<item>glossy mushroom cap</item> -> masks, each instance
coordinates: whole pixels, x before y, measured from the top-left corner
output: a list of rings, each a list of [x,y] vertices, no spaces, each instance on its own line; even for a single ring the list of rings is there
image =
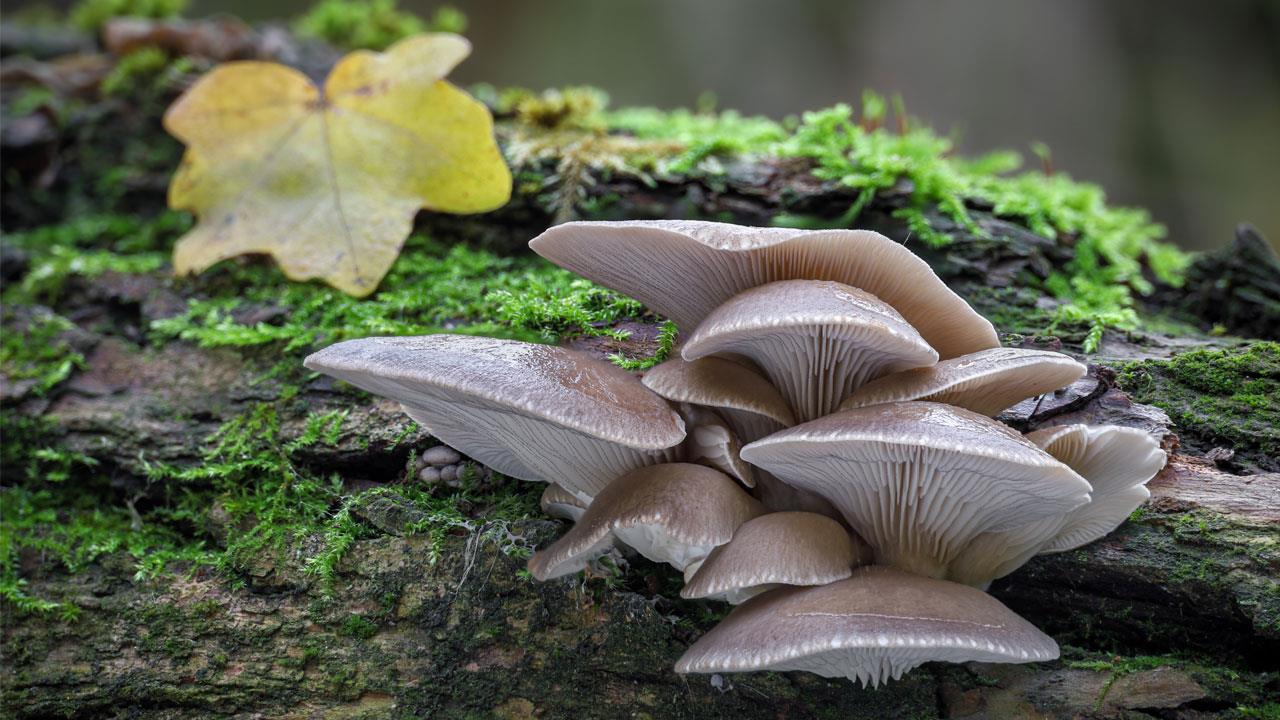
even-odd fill
[[[642,383],[659,395],[673,402],[698,404],[715,408],[744,443],[749,442],[795,424],[796,420],[786,400],[769,381],[754,371],[736,362],[717,357],[706,357],[691,362],[676,356],[646,371]]]
[[[743,524],[728,543],[714,549],[692,574],[681,592],[681,597],[720,599],[736,604],[779,585],[822,585],[849,577],[854,566],[871,560],[870,548],[853,538],[843,526],[831,518],[809,512],[776,512],[763,515]]]
[[[989,595],[968,586],[928,578],[882,566],[870,566],[856,569],[851,578],[819,587],[778,589],[758,596],[737,607],[727,618],[693,644],[675,665],[676,672],[693,673],[802,670],[826,677],[845,677],[873,687],[928,661],[1014,663],[1052,660],[1059,656],[1057,643]]]
[[[894,307],[944,359],[1000,345],[993,327],[941,281],[927,263],[901,245],[877,233],[864,230],[803,230],[749,227],[721,223],[690,221],[628,221],[624,222],[570,222],[551,228],[530,242],[531,249],[551,262],[634,298],[657,313],[673,319],[682,330],[691,330],[724,301],[750,288],[777,281],[797,279],[830,280],[860,288]]]
[[[993,348],[942,361],[933,366],[908,370],[876,379],[859,388],[840,405],[841,410],[898,401],[929,400],[950,404],[993,417],[1019,401],[1065,387],[1086,374],[1087,367],[1060,353],[1016,348]]]
[[[1155,438],[1146,432],[1129,427],[1072,425],[1029,433],[1027,438],[1087,479],[1093,485],[1092,502],[1069,513],[1054,538],[1040,549],[1040,554],[1070,550],[1093,541],[1111,532],[1151,496],[1145,484],[1165,466],[1167,457]]]
[[[740,458],[741,443],[737,435],[715,410],[687,403],[680,403],[676,408],[686,426],[686,439],[681,449],[681,460],[703,464],[723,472],[748,487],[754,487],[756,482],[754,469]]]
[[[597,495],[581,518],[564,536],[548,547],[533,554],[528,563],[529,571],[540,581],[578,571],[610,547],[615,537],[650,560],[668,563],[682,571],[690,564],[702,560],[714,547],[727,543],[741,524],[763,513],[763,507],[726,475],[708,467],[686,463],[671,463],[636,469],[616,479]]]
[[[545,515],[577,522],[590,504],[555,483],[549,483],[540,497],[540,508]]]
[[[498,339],[443,334],[414,337],[376,337],[339,343],[308,356],[304,366],[349,382],[374,394],[400,401],[409,415],[440,440],[500,472],[521,479],[558,483],[587,501],[612,479],[634,468],[673,460],[685,435],[682,421],[664,400],[644,387],[634,376],[607,362],[563,348]]]
[[[742,457],[787,482],[828,499],[840,510],[853,529],[876,550],[877,561],[929,576],[942,577],[950,561],[978,534],[1009,529],[1046,516],[1067,512],[1089,501],[1090,484],[1067,467],[1008,427],[971,411],[931,402],[902,402],[844,411],[776,433],[743,448]]]
[[[1166,456],[1152,436],[1139,430],[1115,426],[1070,425],[1030,433],[1026,437],[1090,482],[1093,488],[1089,503],[1068,512],[1055,514],[1005,531],[984,533],[974,538],[952,563],[947,578],[985,589],[993,580],[1012,573],[1035,555],[1073,549],[1104,536],[1116,528],[1150,496],[1145,484],[1164,466]]]
[[[694,360],[717,353],[738,353],[758,364],[790,405],[797,419],[804,422],[830,413],[857,388],[879,376],[911,368],[934,365],[939,355],[892,307],[860,289],[830,281],[792,280],[767,284],[742,292],[711,312],[689,337],[681,350],[685,360]]]

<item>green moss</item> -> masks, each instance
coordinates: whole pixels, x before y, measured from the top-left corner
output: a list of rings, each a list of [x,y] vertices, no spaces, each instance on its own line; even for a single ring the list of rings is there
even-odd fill
[[[611,130],[630,134],[642,139],[674,141],[685,148],[673,157],[662,159],[660,172],[674,174],[691,172],[708,158],[716,156],[736,156],[760,154],[786,138],[787,133],[782,125],[764,117],[743,116],[733,111],[695,113],[682,109],[666,112],[650,108],[627,108],[608,113],[604,121]]]
[[[154,47],[146,47],[133,51],[119,59],[116,64],[101,82],[99,89],[102,94],[138,103],[160,103],[169,89],[168,84],[172,79],[196,71],[194,63],[188,58],[171,59],[164,50]]]
[[[33,394],[42,395],[67,378],[74,369],[84,365],[84,356],[71,347],[65,335],[75,327],[68,319],[46,311],[36,310],[28,314],[20,324],[13,306],[7,304],[0,311],[0,322],[8,329],[0,335],[0,372],[14,385],[29,383]]]
[[[444,331],[512,337],[547,343],[572,334],[625,336],[607,326],[643,311],[639,303],[604,289],[535,257],[504,258],[461,245],[448,248],[416,236],[392,268],[374,301],[356,299],[318,284],[287,284],[273,267],[227,267],[198,282],[207,290],[205,297],[189,300],[186,312],[152,324],[152,338],[157,341],[179,338],[207,347],[238,347],[275,345],[298,355],[344,339],[374,335],[410,335]],[[284,310],[280,324],[262,322],[248,327],[233,320],[233,310],[246,305],[270,305]]]
[[[1074,258],[1048,282],[1046,287],[1065,302],[1056,320],[1088,323],[1092,329],[1085,340],[1086,352],[1095,349],[1104,326],[1133,327],[1137,319],[1133,309],[1133,292],[1146,293],[1153,289],[1141,272],[1146,269],[1165,282],[1177,284],[1189,259],[1173,247],[1156,242],[1165,232],[1141,210],[1108,207],[1103,191],[1095,185],[1073,181],[1065,175],[1036,172],[1008,175],[1021,164],[1018,155],[1006,151],[971,160],[954,157],[951,142],[908,120],[900,113],[897,129],[884,128],[884,104],[873,95],[865,100],[861,123],[855,122],[852,108],[844,105],[805,114],[794,134],[777,146],[779,155],[811,158],[816,164],[815,175],[859,190],[858,199],[838,222],[852,225],[877,192],[887,190],[903,180],[911,182],[911,206],[896,213],[923,241],[934,246],[946,245],[954,239],[930,228],[922,210],[934,206],[971,234],[983,239],[987,233],[973,221],[968,208],[973,201],[991,205],[996,216],[1014,219],[1040,235],[1053,239],[1068,238],[1074,247]]]
[[[373,637],[378,631],[378,625],[362,616],[355,614],[349,614],[338,629],[338,634],[344,636],[357,638],[366,640]]]
[[[69,18],[72,24],[86,31],[96,32],[109,20],[116,17],[137,17],[163,19],[178,17],[186,8],[188,0],[80,0],[70,11]]]
[[[461,33],[465,31],[467,23],[465,15],[456,9],[448,6],[439,7],[430,20],[425,22],[414,14],[398,9],[395,0],[322,0],[294,23],[294,30],[301,35],[319,38],[337,47],[350,50],[361,49],[382,50],[399,40],[424,32],[442,32]]]
[[[1280,392],[1280,342],[1258,342],[1245,347],[1220,350],[1197,350],[1183,353],[1169,360],[1151,360],[1128,364],[1119,370],[1118,383],[1135,401],[1153,404],[1169,413],[1186,445],[1205,451],[1218,444],[1235,448],[1241,461],[1257,463],[1268,470],[1280,470]]]

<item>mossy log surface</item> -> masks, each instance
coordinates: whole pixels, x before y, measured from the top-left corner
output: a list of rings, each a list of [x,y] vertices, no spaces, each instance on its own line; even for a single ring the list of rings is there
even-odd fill
[[[79,611],[25,613],[5,602],[0,686],[3,709],[14,717],[635,718],[1108,718],[1277,717],[1280,693],[1280,345],[1275,344],[1274,275],[1256,271],[1276,259],[1265,255],[1221,288],[1212,257],[1192,272],[1187,290],[1164,289],[1151,300],[1152,331],[1106,332],[1088,378],[1043,401],[1013,408],[1001,418],[1021,430],[1073,420],[1133,425],[1164,435],[1171,463],[1151,484],[1153,499],[1116,532],[1079,550],[1037,558],[991,588],[996,597],[1056,638],[1065,650],[1058,662],[1024,666],[931,664],[872,691],[802,673],[680,677],[670,669],[683,650],[726,611],[720,606],[679,600],[679,574],[639,559],[618,574],[536,583],[521,573],[525,551],[555,538],[564,524],[534,517],[494,520],[446,487],[423,488],[417,476],[421,452],[437,444],[393,404],[302,373],[281,343],[210,349],[151,329],[229,281],[225,267],[210,280],[174,280],[165,269],[68,276],[47,301],[5,308],[5,332],[31,332],[50,313],[72,320],[55,339],[84,358],[45,388],[35,380],[0,377],[8,457],[35,457],[20,445],[59,450],[11,472],[62,472],[104,506],[127,507],[138,527],[188,492],[213,504],[197,514],[165,516],[164,523],[216,555],[251,530],[252,518],[222,507],[200,470],[223,429],[265,407],[271,411],[273,456],[232,458],[245,485],[280,471],[331,480],[353,504],[321,509],[342,519],[345,534],[324,573],[311,562],[335,543],[325,526],[217,565],[176,560],[147,571],[126,543],[88,551],[89,561],[76,564],[24,546],[15,555],[22,593]],[[595,172],[567,208],[530,191],[492,215],[464,218],[422,215],[419,229],[437,239],[514,252],[559,214],[597,218],[699,217],[765,225],[782,212],[833,221],[856,200],[855,190],[815,178],[809,161],[775,158],[726,162],[721,173],[643,180],[623,173]],[[1063,326],[1056,337],[1034,337],[1050,318],[1038,283],[1072,259],[1070,237],[1045,238],[977,203],[969,209],[979,236],[935,210],[924,210],[930,226],[955,238],[943,248],[919,243],[894,211],[907,206],[912,188],[902,185],[877,193],[857,221],[907,243],[994,323],[1008,343],[1076,351],[1084,331]],[[645,355],[657,342],[651,316],[616,323],[633,331],[630,340],[579,336],[563,340],[589,352]],[[60,203],[57,191],[21,203],[7,184],[3,214],[29,226],[67,218],[37,217]],[[128,187],[127,206],[145,217],[162,207],[164,178],[143,174]],[[272,326],[289,307],[241,306],[229,314],[236,327]],[[539,488],[506,480],[485,491],[532,505]],[[440,522],[411,498],[434,494],[464,521]],[[4,280],[22,283],[30,269],[22,253],[5,251]],[[317,417],[338,418],[325,442],[315,442]],[[1255,339],[1205,335],[1213,324]]]
[[[74,603],[83,609],[75,623],[34,617],[5,623],[4,703],[21,717],[199,717],[226,716],[369,717],[929,717],[981,711],[992,717],[1121,716],[1137,708],[1227,711],[1261,705],[1276,688],[1275,662],[1280,655],[1280,545],[1280,474],[1230,475],[1203,458],[1174,454],[1169,467],[1152,483],[1153,501],[1119,531],[1080,550],[1038,558],[994,587],[995,595],[1069,647],[1064,662],[1025,667],[929,667],[877,691],[801,674],[708,678],[675,676],[670,666],[718,610],[674,600],[675,574],[640,561],[647,576],[621,585],[571,579],[542,584],[517,576],[523,563],[479,527],[446,538],[439,561],[431,563],[427,536],[403,534],[416,512],[396,497],[358,509],[359,522],[376,531],[347,550],[329,581],[303,573],[297,555],[265,553],[249,562],[240,587],[208,569],[137,581],[128,557],[110,556],[73,575],[33,555],[20,558],[33,593]],[[144,348],[119,335],[84,337],[87,364],[51,397],[26,399],[9,410],[49,421],[65,447],[97,459],[122,496],[146,495],[144,462],[198,463],[211,433],[222,423],[280,391],[272,381],[260,382],[264,358],[228,350],[206,350],[179,342]],[[342,392],[317,379],[281,407],[281,443],[298,437],[310,413],[350,410],[333,445],[299,451],[298,463],[338,472],[354,483],[398,482],[410,453],[433,444],[389,402]],[[1075,412],[1135,424],[1164,422],[1159,410],[1129,404],[1102,368],[1060,398],[1060,407],[1005,419],[1026,426]],[[163,293],[170,282],[156,275],[105,282],[83,309],[140,314],[140,286]],[[508,545],[537,546],[561,531],[557,522],[528,520],[502,528]]]

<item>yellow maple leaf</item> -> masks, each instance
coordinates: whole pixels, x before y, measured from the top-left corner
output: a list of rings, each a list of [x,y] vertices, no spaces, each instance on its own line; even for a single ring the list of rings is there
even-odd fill
[[[511,196],[511,175],[494,141],[492,117],[483,105],[442,78],[471,51],[467,40],[452,34],[427,34],[404,39],[383,53],[356,51],[344,57],[334,67],[321,90],[299,71],[270,62],[233,62],[216,67],[179,98],[164,115],[165,128],[187,146],[186,154],[169,187],[169,206],[197,213],[200,222],[175,245],[173,261],[176,274],[199,272],[226,258],[249,253],[270,253],[291,280],[321,278],[344,292],[361,297],[372,292],[398,255],[419,208],[452,213],[484,212],[502,206]]]

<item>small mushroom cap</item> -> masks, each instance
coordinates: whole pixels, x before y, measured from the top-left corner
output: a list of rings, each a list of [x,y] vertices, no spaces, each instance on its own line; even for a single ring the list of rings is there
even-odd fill
[[[1151,435],[1136,429],[1110,426],[1069,425],[1029,433],[1026,437],[1090,482],[1093,488],[1090,502],[1068,512],[1055,514],[1005,531],[984,533],[974,538],[952,563],[948,572],[948,579],[984,588],[993,580],[1012,573],[1035,555],[1073,549],[1110,533],[1150,496],[1144,484],[1164,466],[1165,454]]]
[[[930,400],[950,404],[993,417],[1005,409],[1024,399],[1040,395],[1066,386],[1083,376],[1088,368],[1062,353],[1014,348],[992,348],[942,361],[930,367],[912,369],[879,378],[870,382],[857,390],[841,404],[840,409],[849,409],[890,402],[917,400]]]
[[[739,353],[757,363],[789,403],[798,420],[809,420],[831,413],[843,399],[867,381],[888,373],[935,364],[939,354],[889,305],[860,289],[830,281],[814,280],[789,280],[762,285],[742,292],[711,312],[692,334],[681,350],[685,359],[692,360],[717,353]]]
[[[1145,484],[1165,466],[1167,456],[1155,438],[1143,431],[1129,427],[1072,425],[1028,433],[1027,438],[1087,479],[1093,487],[1091,502],[1069,513],[1053,539],[1040,548],[1040,553],[1060,552],[1081,546],[1106,535],[1116,528],[1151,496]]]
[[[713,549],[681,591],[681,596],[687,598],[727,597],[733,603],[763,586],[782,585],[822,585],[849,577],[854,566],[871,560],[870,549],[853,538],[840,523],[822,515],[805,512],[776,512],[763,515],[743,524],[728,543]]]
[[[927,575],[942,576],[947,565],[973,537],[983,532],[1003,530],[1077,507],[1088,501],[1090,486],[1084,479],[1010,428],[977,413],[938,403],[916,401],[886,404],[839,412],[777,433],[742,448],[742,457],[793,485],[822,496],[835,505],[857,533],[876,549],[877,561]]]
[[[686,439],[681,449],[681,459],[688,462],[695,462],[710,466],[732,477],[748,487],[755,487],[755,470],[740,458],[741,442],[736,434],[716,410],[688,403],[679,403],[678,411],[686,427]]]
[[[689,563],[703,559],[711,549],[727,542],[742,523],[763,513],[763,507],[723,473],[704,466],[686,463],[669,463],[636,469],[614,480],[597,495],[578,522],[561,538],[545,549],[535,552],[528,562],[529,571],[540,581],[579,571],[595,556],[608,549],[615,534],[646,557],[657,562],[668,562],[682,571]]]
[[[856,568],[851,578],[819,587],[785,588],[759,595],[734,609],[727,618],[692,645],[674,666],[678,673],[746,672],[763,670],[812,672],[825,677],[844,677],[875,686],[928,661],[1016,663],[1044,661],[1059,657],[1057,643],[992,597],[969,586],[928,578],[882,566]]]
[[[803,230],[751,227],[699,221],[627,221],[623,222],[573,222],[555,226],[530,242],[532,250],[554,263],[636,299],[686,330],[698,326],[711,311],[729,298],[755,286],[781,280],[800,279],[831,280],[863,289],[896,308],[945,359],[1000,345],[993,326],[939,279],[927,263],[899,244],[875,232],[863,230]],[[638,266],[649,269],[642,274],[634,271]]]
[[[503,473],[520,479],[557,482],[584,499],[594,496],[611,479],[633,468],[672,459],[685,434],[682,422],[667,403],[623,369],[581,353],[557,347],[490,338],[443,334],[414,337],[376,337],[339,343],[311,355],[303,362],[307,367],[347,381],[372,393],[400,401],[409,415],[445,443]]]
[[[705,357],[692,362],[678,357],[667,360],[647,371],[642,380],[644,385],[659,395],[673,402],[690,403],[717,408],[745,443],[764,435],[750,435],[750,430],[772,428],[769,432],[794,425],[796,421],[787,401],[771,383],[759,374],[739,363],[717,357]]]
[[[547,515],[576,522],[585,511],[589,503],[555,483],[549,483],[540,497],[540,507],[543,513]]]

